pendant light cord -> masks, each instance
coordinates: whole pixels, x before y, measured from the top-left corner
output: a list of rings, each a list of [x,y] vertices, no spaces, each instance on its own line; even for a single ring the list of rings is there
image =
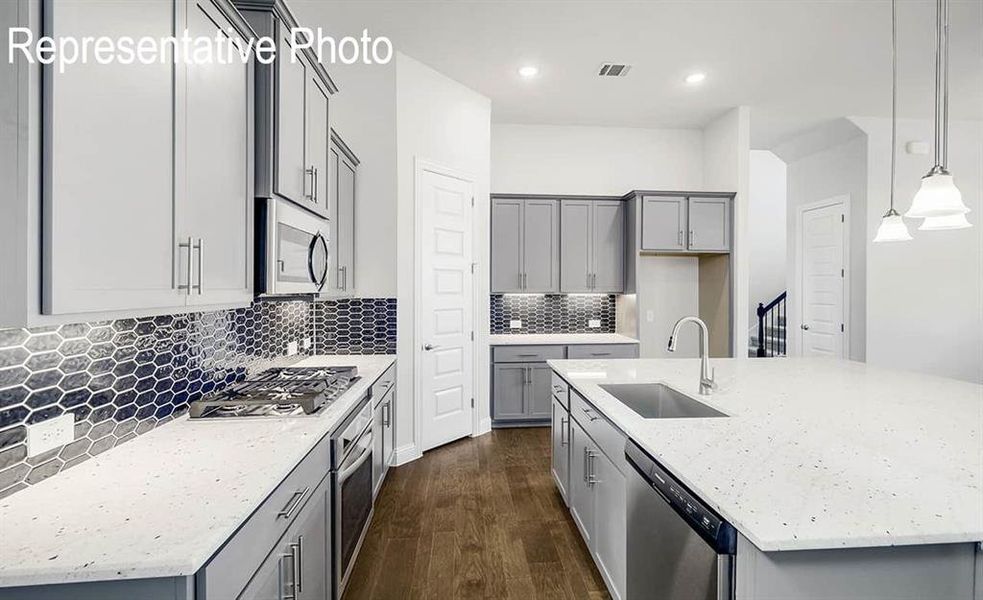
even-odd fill
[[[943,11],[942,18],[942,25],[943,47],[942,53],[943,67],[943,73],[942,77],[943,85],[942,128],[942,140],[941,163],[942,168],[947,171],[948,149],[949,100],[949,87],[948,83],[949,75],[949,0],[942,0]]]
[[[891,142],[891,171],[890,194],[890,209],[889,214],[896,214],[894,207],[895,191],[896,158],[897,150],[896,140],[897,134],[897,87],[898,71],[897,48],[897,29],[896,0],[892,0],[891,4],[892,12],[892,119]]]
[[[935,127],[934,150],[934,165],[933,170],[938,169],[941,165],[941,150],[942,142],[941,138],[942,120],[941,96],[942,82],[942,34],[943,4],[944,0],[936,0],[936,41],[935,64],[935,104],[934,109]]]

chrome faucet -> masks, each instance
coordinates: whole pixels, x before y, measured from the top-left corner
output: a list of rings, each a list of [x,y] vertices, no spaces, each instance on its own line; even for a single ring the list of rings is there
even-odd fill
[[[676,346],[676,342],[681,326],[687,322],[692,322],[698,325],[701,331],[700,338],[701,369],[700,374],[700,384],[699,391],[700,395],[711,395],[713,391],[718,388],[715,382],[715,369],[711,370],[709,359],[709,334],[707,326],[702,320],[697,317],[689,316],[679,319],[675,324],[669,339],[667,350],[674,353]]]

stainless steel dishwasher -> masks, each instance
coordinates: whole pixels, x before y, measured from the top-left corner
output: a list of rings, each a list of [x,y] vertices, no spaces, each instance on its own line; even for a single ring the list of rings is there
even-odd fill
[[[626,446],[626,458],[633,468],[628,474],[627,551],[627,600],[732,600],[734,596],[734,565],[736,545],[736,530],[696,497],[630,439]]]

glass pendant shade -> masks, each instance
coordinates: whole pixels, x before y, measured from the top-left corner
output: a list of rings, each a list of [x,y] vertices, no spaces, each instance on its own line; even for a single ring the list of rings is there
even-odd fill
[[[941,230],[963,229],[972,227],[972,224],[968,221],[965,213],[958,213],[958,214],[940,217],[930,217],[926,218],[918,229],[930,231]]]
[[[969,212],[968,207],[963,203],[961,194],[954,184],[952,175],[942,172],[933,172],[922,178],[921,186],[914,198],[911,206],[905,214],[906,217],[915,218],[943,217],[962,214]]]
[[[904,222],[902,216],[892,209],[884,215],[878,228],[877,233],[873,241],[877,243],[907,241],[912,239]]]

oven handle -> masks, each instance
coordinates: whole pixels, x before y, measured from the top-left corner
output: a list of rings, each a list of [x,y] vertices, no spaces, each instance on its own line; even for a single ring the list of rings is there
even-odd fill
[[[367,431],[362,437],[366,442],[362,451],[350,466],[345,467],[338,472],[338,484],[342,485],[371,457],[372,451],[372,443],[373,439],[371,431]]]

